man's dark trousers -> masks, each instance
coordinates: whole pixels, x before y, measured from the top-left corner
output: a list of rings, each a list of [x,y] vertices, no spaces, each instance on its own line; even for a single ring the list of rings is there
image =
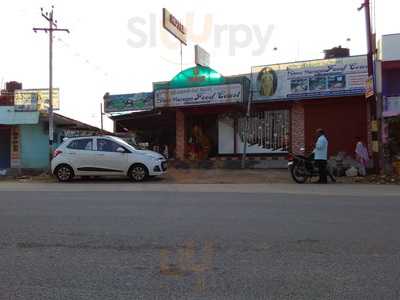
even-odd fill
[[[319,171],[319,183],[327,183],[327,161],[325,160],[315,160],[317,166]]]

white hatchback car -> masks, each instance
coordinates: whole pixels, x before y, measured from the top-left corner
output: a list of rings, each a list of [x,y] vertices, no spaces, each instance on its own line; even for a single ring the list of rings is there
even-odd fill
[[[164,174],[167,169],[167,162],[163,155],[149,150],[139,150],[119,138],[111,136],[95,136],[91,137],[83,137],[66,139],[54,152],[53,158],[51,164],[52,172],[60,182],[66,182],[72,180],[74,176],[127,176],[134,181],[142,181],[149,177],[158,176]]]

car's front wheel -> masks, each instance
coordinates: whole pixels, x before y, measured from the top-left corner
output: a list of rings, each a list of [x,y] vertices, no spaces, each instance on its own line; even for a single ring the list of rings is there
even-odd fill
[[[136,182],[140,182],[145,180],[148,177],[149,173],[147,167],[142,164],[134,164],[129,170],[128,175],[131,180]]]
[[[68,165],[61,165],[57,167],[54,173],[54,174],[58,180],[58,181],[63,182],[68,182],[72,180],[74,176],[74,172],[72,168]]]

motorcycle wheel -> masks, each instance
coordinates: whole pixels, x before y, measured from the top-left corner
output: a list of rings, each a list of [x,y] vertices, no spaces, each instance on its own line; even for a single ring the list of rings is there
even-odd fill
[[[291,174],[294,181],[299,184],[303,184],[307,181],[308,177],[306,174],[305,166],[302,164],[295,164],[291,169]]]

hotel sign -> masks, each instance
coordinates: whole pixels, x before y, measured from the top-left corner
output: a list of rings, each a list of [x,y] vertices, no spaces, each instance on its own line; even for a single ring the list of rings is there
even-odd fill
[[[162,89],[154,91],[155,108],[176,107],[210,105],[224,104],[241,103],[243,100],[242,84],[226,84],[224,85],[216,85],[187,88],[169,89]]]
[[[186,45],[187,45],[187,33],[186,29],[182,23],[173,15],[165,8],[163,8],[163,27],[175,37],[182,43]]]

